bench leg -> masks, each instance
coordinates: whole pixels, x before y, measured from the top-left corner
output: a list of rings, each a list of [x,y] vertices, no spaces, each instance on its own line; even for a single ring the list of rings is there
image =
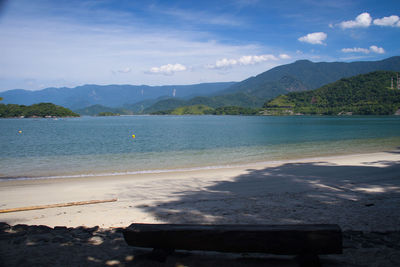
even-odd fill
[[[175,250],[173,249],[167,249],[157,248],[153,248],[152,252],[149,254],[149,258],[153,260],[161,262],[165,262],[168,256],[172,254]]]
[[[314,254],[301,254],[303,255],[298,255],[296,258],[299,265],[299,267],[321,267],[320,259],[319,259],[318,255]]]

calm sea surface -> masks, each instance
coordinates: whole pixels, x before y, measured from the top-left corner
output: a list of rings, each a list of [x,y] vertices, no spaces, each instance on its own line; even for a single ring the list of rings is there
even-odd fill
[[[90,117],[57,119],[0,119],[0,179],[91,176],[102,175],[116,175],[130,173],[173,171],[179,169],[191,169],[214,168],[233,165],[329,155],[370,152],[395,149],[400,146],[400,117],[320,117],[314,116],[280,117],[214,116],[123,116],[121,117]],[[137,138],[132,138],[133,133]]]

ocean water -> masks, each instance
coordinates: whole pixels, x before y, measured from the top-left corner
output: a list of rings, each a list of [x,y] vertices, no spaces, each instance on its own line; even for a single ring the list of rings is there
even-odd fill
[[[372,152],[395,149],[400,146],[400,117],[392,116],[385,117],[361,116],[339,117],[311,116],[278,117],[226,116],[122,116],[120,117],[90,117],[55,119],[0,119],[0,179],[28,179],[112,175],[160,172],[188,169],[219,168],[235,165],[331,155]],[[132,138],[133,133],[137,138]]]

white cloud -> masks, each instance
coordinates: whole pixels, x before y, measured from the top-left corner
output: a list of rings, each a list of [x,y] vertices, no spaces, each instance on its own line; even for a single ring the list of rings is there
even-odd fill
[[[369,47],[370,51],[376,53],[381,54],[385,53],[385,51],[382,47],[378,47],[374,45],[373,45]]]
[[[228,68],[237,65],[251,65],[259,63],[266,61],[274,60],[278,60],[279,59],[275,56],[270,54],[265,54],[263,55],[253,55],[243,56],[237,59],[231,59],[225,58],[215,61],[217,62],[213,65],[208,65],[207,68],[212,69],[219,69]]]
[[[149,72],[154,74],[158,74],[171,75],[175,73],[176,72],[183,71],[187,70],[186,66],[178,63],[176,64],[171,64],[163,65],[159,67],[152,67]]]
[[[365,12],[357,16],[355,20],[343,21],[338,25],[344,29],[349,28],[366,27],[369,27],[371,24],[372,19],[369,13]]]
[[[126,68],[118,70],[117,72],[122,73],[129,73],[133,70],[131,69],[133,68],[127,67]]]
[[[279,60],[274,55],[266,54],[267,55],[263,55],[257,56],[258,55],[250,56],[243,56],[238,60],[241,65],[247,65],[259,63],[264,61],[273,60]]]
[[[376,25],[381,26],[400,27],[400,20],[399,16],[395,15],[391,15],[393,16],[385,17],[384,17],[380,19],[376,19],[372,22]]]
[[[238,61],[234,59],[230,59],[224,58],[220,60],[218,60],[216,61],[215,68],[223,68],[232,66],[237,64],[238,62]]]
[[[364,48],[343,48],[341,51],[345,53],[363,53],[368,54],[371,52],[381,54],[385,53],[385,51],[382,47],[378,47],[374,45],[373,45],[368,48],[370,49]]]
[[[310,33],[305,36],[298,38],[299,41],[308,43],[313,44],[324,44],[323,41],[327,38],[327,34],[323,32],[317,32],[313,33]]]
[[[356,48],[343,48],[341,51],[345,53],[364,53],[368,54],[370,51],[369,49],[363,48],[358,48],[354,47]]]
[[[281,54],[278,56],[282,59],[290,59],[291,57],[289,55],[285,54]]]

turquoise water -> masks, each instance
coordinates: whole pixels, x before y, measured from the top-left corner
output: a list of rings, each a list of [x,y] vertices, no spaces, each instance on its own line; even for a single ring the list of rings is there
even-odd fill
[[[321,117],[315,116],[269,117],[223,116],[123,116],[119,117],[90,117],[57,119],[0,119],[0,179],[12,178],[69,177],[168,171],[180,169],[215,168],[223,166],[328,155],[370,152],[394,149],[400,145],[400,117]],[[134,140],[132,134],[137,135]]]

